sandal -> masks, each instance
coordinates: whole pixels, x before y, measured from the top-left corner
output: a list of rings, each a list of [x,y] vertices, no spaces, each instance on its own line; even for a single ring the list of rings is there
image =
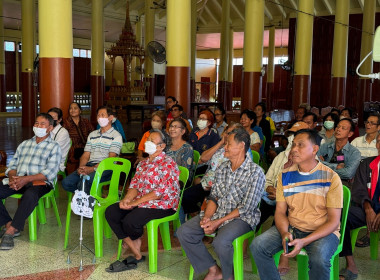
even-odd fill
[[[7,229],[4,227],[0,232],[0,238],[2,238],[5,233]],[[21,233],[20,231],[16,231],[14,235],[12,236],[14,237],[18,237],[22,234]]]
[[[370,238],[366,235],[364,235],[364,236],[360,238],[360,239],[356,241],[355,246],[358,247],[362,247],[360,248],[367,247],[370,245]]]
[[[8,234],[4,234],[1,241],[0,246],[0,250],[9,250],[14,248],[14,241],[13,236]]]
[[[130,263],[134,263],[138,264],[136,263],[144,262],[146,258],[145,256],[141,256],[143,257],[139,260],[137,260],[134,256],[130,256],[126,258],[126,260],[125,258],[123,262]]]
[[[352,280],[357,279],[358,275],[359,274],[355,274],[351,271],[346,268],[342,269],[339,273],[339,277],[343,276],[344,278],[344,280]]]
[[[134,262],[129,263],[125,261],[127,260],[121,261],[118,260],[111,264],[110,265],[109,267],[105,269],[105,271],[110,273],[126,271],[128,270],[135,269],[137,268],[137,264],[138,263]]]

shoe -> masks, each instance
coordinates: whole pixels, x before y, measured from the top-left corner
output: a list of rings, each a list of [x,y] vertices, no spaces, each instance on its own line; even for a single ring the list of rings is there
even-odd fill
[[[358,275],[359,274],[355,274],[351,271],[345,268],[343,269],[339,272],[339,276],[343,276],[345,280],[353,280],[357,279]]]
[[[9,250],[14,248],[14,240],[13,236],[8,234],[4,234],[2,238],[2,240],[0,244],[0,250]]]
[[[2,238],[6,231],[6,230],[5,226],[0,232],[0,238]],[[18,237],[22,234],[21,233],[20,231],[16,231],[14,235],[12,236],[14,237]]]
[[[366,247],[370,246],[370,238],[366,235],[363,236],[363,237],[356,241],[356,242],[355,246],[358,247]]]

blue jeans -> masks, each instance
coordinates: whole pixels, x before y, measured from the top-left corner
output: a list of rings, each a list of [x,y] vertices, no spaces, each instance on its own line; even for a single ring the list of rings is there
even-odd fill
[[[250,246],[251,251],[259,271],[260,279],[279,280],[281,279],[273,258],[276,253],[283,249],[281,236],[275,225],[271,227],[271,228],[254,239]],[[339,243],[339,238],[334,234],[332,233],[324,237],[315,241],[304,247],[307,252],[309,260],[309,276],[310,280],[330,280],[330,269],[331,265],[330,260],[332,256],[335,252]],[[309,232],[303,232],[293,227],[293,239],[300,239],[309,235]]]
[[[67,176],[62,182],[62,186],[64,190],[74,193],[76,189],[81,190],[82,188],[82,181],[79,174],[75,170],[74,172]],[[85,181],[85,192],[90,195],[90,192],[93,180],[96,172],[91,172],[93,173],[88,174],[90,178],[89,180]],[[113,171],[107,170],[105,171],[104,171],[101,178],[100,183],[103,182],[111,180],[112,172]],[[89,164],[88,164],[87,166],[93,166]]]

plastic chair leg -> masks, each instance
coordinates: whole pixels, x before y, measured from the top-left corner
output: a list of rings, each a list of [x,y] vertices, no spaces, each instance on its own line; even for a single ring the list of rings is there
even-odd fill
[[[40,224],[46,224],[46,217],[44,205],[44,201],[45,200],[41,199],[38,201],[38,205],[36,206],[37,210],[37,213],[38,219],[40,222]]]
[[[157,266],[158,242],[158,238],[157,225],[154,225],[152,221],[147,224],[148,243],[149,263],[149,273],[153,274],[157,272]]]
[[[350,234],[351,238],[352,253],[353,251],[354,253],[355,246],[357,239],[358,233],[359,233],[361,229],[365,229],[368,227],[364,226],[362,227],[361,227],[351,230]]]
[[[35,208],[29,217],[28,222],[29,220],[29,237],[30,241],[34,241],[37,240],[37,209]]]
[[[117,259],[118,260],[120,260],[121,255],[122,251],[122,240],[119,240],[118,246]]]
[[[104,223],[103,228],[104,226],[104,234],[105,238],[110,239],[112,236],[112,230],[109,225],[104,216],[103,220],[104,218]]]
[[[160,232],[163,245],[164,249],[167,250],[171,250],[171,241],[170,237],[169,222],[167,222],[159,224]]]
[[[332,261],[331,261],[332,263],[330,275],[330,280],[340,279],[339,278],[339,255],[335,255],[337,256],[334,256]]]
[[[49,197],[45,197],[45,208],[51,208],[50,198]]]
[[[61,227],[62,226],[60,217],[56,201],[53,193],[51,197],[50,197],[52,204],[53,208],[57,221],[59,227]]]
[[[190,264],[189,276],[189,280],[193,280],[194,274],[194,270],[192,265]]]
[[[244,278],[244,272],[243,253],[243,241],[239,239],[235,239],[233,243],[234,251],[233,255],[234,275],[234,279],[237,280],[243,280]]]
[[[95,254],[96,258],[104,257],[103,256],[103,221],[104,217],[102,217],[101,213],[95,209],[93,217],[94,237],[95,250]]]
[[[371,260],[377,260],[378,258],[378,251],[379,239],[380,231],[376,232],[370,232],[370,254]]]
[[[297,256],[298,274],[298,280],[307,280],[309,279],[308,270],[309,270],[308,265],[308,258],[307,256],[299,255]]]
[[[66,218],[65,231],[64,249],[66,249],[68,245],[69,233],[70,229],[71,211],[71,201],[73,194],[70,192],[68,192],[68,202]]]

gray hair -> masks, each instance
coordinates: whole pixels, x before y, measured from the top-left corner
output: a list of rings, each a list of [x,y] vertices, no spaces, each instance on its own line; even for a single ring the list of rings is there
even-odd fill
[[[250,146],[250,136],[247,131],[243,128],[241,127],[239,127],[234,129],[227,135],[234,135],[234,140],[238,143],[239,143],[243,142],[245,146],[245,153],[247,152]]]
[[[157,129],[152,129],[151,128],[150,133],[154,133],[154,132],[159,134],[161,139],[161,143],[167,144],[167,140],[164,134],[161,130]]]

